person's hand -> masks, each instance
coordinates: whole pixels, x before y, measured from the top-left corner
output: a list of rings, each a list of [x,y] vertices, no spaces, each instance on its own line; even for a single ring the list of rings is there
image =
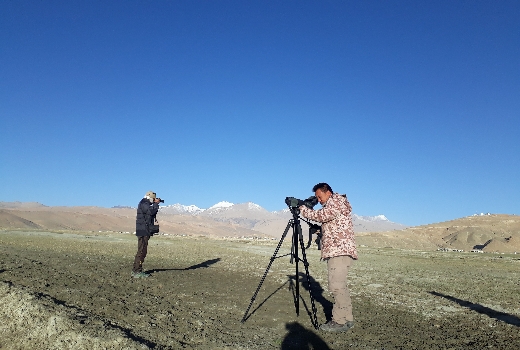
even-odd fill
[[[155,198],[154,201],[156,203],[160,203],[160,198]]]

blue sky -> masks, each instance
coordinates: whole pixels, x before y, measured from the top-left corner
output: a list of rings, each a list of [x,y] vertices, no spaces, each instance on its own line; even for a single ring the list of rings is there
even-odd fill
[[[481,212],[519,214],[520,141],[520,1],[230,1],[0,1],[0,201],[34,201],[53,206],[93,205],[97,206],[136,205],[145,192],[152,189],[168,203],[194,204],[204,209],[222,200],[235,203],[254,202],[269,210],[283,210],[285,196],[308,197],[314,184],[327,181],[336,192],[346,193],[357,215],[385,215],[392,221],[413,225],[444,221]]]

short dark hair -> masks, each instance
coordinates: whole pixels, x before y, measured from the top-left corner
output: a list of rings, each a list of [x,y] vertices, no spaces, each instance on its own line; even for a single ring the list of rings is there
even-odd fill
[[[331,187],[326,183],[318,183],[313,187],[312,191],[315,192],[319,189],[323,192],[325,193],[328,191],[330,191],[332,193],[334,193]]]

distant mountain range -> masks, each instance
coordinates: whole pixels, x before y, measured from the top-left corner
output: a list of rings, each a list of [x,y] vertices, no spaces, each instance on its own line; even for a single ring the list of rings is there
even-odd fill
[[[163,222],[172,220],[177,221],[185,218],[191,222],[191,218],[208,222],[214,221],[237,228],[241,228],[277,237],[283,233],[288,221],[292,216],[288,208],[278,211],[270,212],[259,205],[251,202],[236,204],[225,201],[222,201],[206,209],[200,208],[194,205],[184,205],[179,203],[171,205],[161,205],[159,217],[162,217]],[[126,217],[133,217],[135,211],[134,207],[117,205],[111,208],[87,207],[50,207],[37,202],[0,202],[0,209],[17,209],[25,211],[32,210],[51,212],[67,212],[100,213],[104,210],[109,211],[118,210],[113,214],[128,210]],[[384,215],[370,216],[364,216],[352,214],[354,228],[355,232],[375,232],[405,229],[408,226],[390,221]],[[129,222],[124,230],[130,230],[133,223]],[[72,221],[67,227],[80,227]],[[54,227],[62,226],[55,222]]]
[[[445,222],[413,227],[409,227],[389,221],[384,215],[372,216],[360,216],[353,213],[353,220],[357,244],[362,247],[433,250],[474,250],[486,252],[520,252],[520,216],[501,214],[484,214],[466,217]],[[252,202],[237,204],[221,202],[207,209],[178,204],[162,206],[158,217],[162,234],[187,236],[228,237],[259,237],[280,238],[292,216],[288,209],[271,212]],[[89,206],[65,207],[53,207],[34,202],[0,202],[0,231],[11,230],[47,230],[93,232],[120,232],[132,234],[135,230],[136,208],[122,206],[107,208]],[[302,221],[302,229],[307,233],[308,226]]]
[[[272,233],[274,222],[284,221],[277,226],[283,229],[288,221],[292,216],[288,208],[283,210],[270,212],[259,205],[251,202],[236,204],[225,201],[221,201],[205,210],[194,205],[183,205],[179,203],[171,205],[161,206],[160,213],[169,214],[203,216],[211,218],[218,221],[232,223],[250,229],[262,232],[268,234]],[[397,230],[403,229],[408,226],[393,222],[387,219],[384,215],[370,216],[352,215],[355,232],[371,232]]]

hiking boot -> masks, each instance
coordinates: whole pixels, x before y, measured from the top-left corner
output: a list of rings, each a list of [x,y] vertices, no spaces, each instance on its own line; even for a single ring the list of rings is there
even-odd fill
[[[354,321],[348,321],[344,324],[339,324],[332,320],[322,325],[319,328],[320,330],[330,332],[342,332],[346,331],[354,326]]]
[[[132,272],[132,277],[135,278],[146,278],[150,276],[150,275],[143,272],[137,272],[139,273]]]

